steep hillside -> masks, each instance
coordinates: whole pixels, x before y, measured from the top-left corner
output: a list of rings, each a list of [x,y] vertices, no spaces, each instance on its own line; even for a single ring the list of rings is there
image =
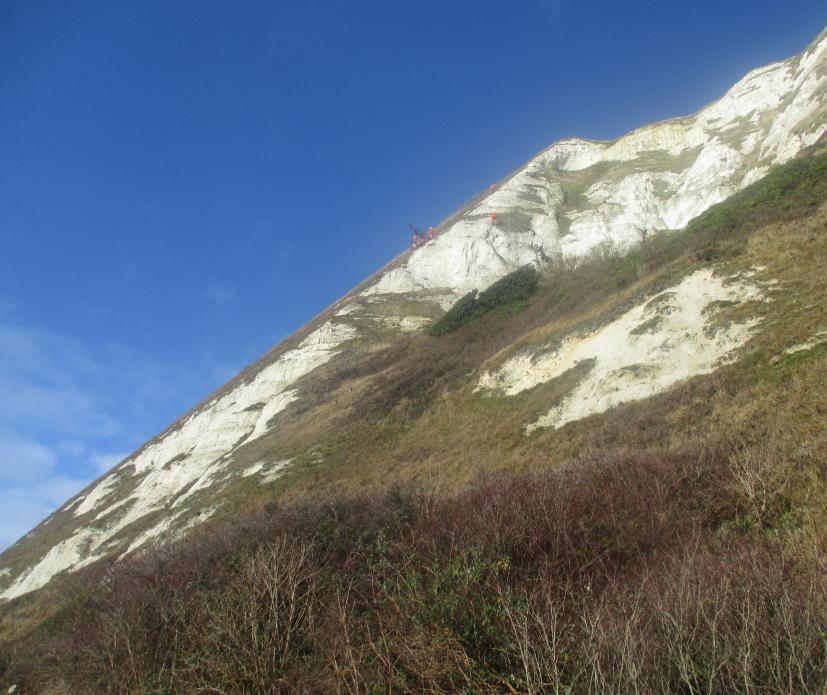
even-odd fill
[[[577,264],[518,270],[491,286],[492,291],[437,336],[414,332],[357,353],[343,366],[326,365],[304,407],[276,419],[279,440],[312,453],[278,470],[265,455],[271,442],[237,462],[243,472],[211,501],[221,505],[210,521],[180,540],[117,561],[112,556],[3,606],[0,634],[16,636],[0,647],[0,685],[17,684],[23,692],[381,692],[822,693],[827,675],[827,137],[824,143],[693,220],[685,230],[653,238],[626,254],[597,254]],[[347,492],[370,481],[377,492]]]
[[[817,358],[825,332],[823,158],[811,156],[770,174],[817,144],[827,128],[827,35],[823,33],[802,55],[751,72],[723,97],[692,116],[643,127],[613,142],[560,141],[439,226],[437,239],[400,257],[82,492],[0,557],[0,598],[12,600],[47,584],[54,576],[104,558],[121,557],[204,523],[229,519],[265,501],[405,480],[426,480],[440,486],[469,480],[480,472],[567,460],[585,446],[635,446],[705,435],[713,424],[745,436],[762,400],[755,397],[788,361]],[[451,334],[431,337],[422,330],[467,292],[481,290],[526,264],[540,268],[540,286],[521,311],[494,311]],[[821,402],[802,385],[802,403]],[[793,437],[803,426],[791,421],[782,425]],[[727,198],[730,206],[697,216]]]

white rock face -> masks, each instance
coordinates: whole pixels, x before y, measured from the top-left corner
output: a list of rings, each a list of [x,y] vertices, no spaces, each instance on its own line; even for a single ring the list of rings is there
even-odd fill
[[[149,514],[164,509],[170,509],[170,516],[134,540],[129,547],[129,551],[167,531],[184,509],[184,501],[196,491],[213,485],[221,478],[234,450],[267,433],[269,420],[296,398],[297,392],[290,387],[299,379],[330,360],[339,350],[341,345],[357,335],[353,326],[328,321],[297,346],[260,371],[252,380],[213,400],[182,422],[177,428],[121,463],[71,508],[77,517],[94,511],[100,527],[82,527],[70,538],[58,544],[36,565],[22,574],[0,596],[9,599],[40,587],[56,573],[69,569],[76,569],[94,560],[105,544],[120,531]],[[131,482],[136,486],[128,495],[107,504],[107,499],[115,486]],[[112,521],[105,521],[112,514]]]
[[[60,542],[51,548],[43,558],[19,577],[0,597],[5,599],[9,599],[30,592],[43,586],[56,574],[68,568],[79,569],[94,560],[94,556],[88,556],[84,553],[86,545],[98,543],[99,535],[91,529],[82,529],[77,532],[69,539]]]
[[[814,142],[826,131],[827,35],[823,35],[801,55],[751,72],[717,101],[692,116],[643,127],[611,143],[569,139],[553,144],[424,247],[414,251],[406,262],[380,278],[364,295],[406,293],[427,289],[448,289],[455,297],[472,289],[481,289],[525,263],[541,264],[550,256],[580,257],[603,243],[625,250],[652,232],[681,228],[703,211],[765,175],[770,165],[783,163]],[[567,202],[569,192],[585,185],[587,189]],[[492,212],[499,214],[496,227],[489,218]],[[520,224],[514,224],[513,216],[520,215]]]
[[[387,317],[383,319],[383,323],[389,327],[404,332],[416,332],[428,326],[432,323],[431,319],[424,317],[408,316],[406,317]]]
[[[520,354],[508,360],[497,370],[485,373],[479,381],[477,390],[494,390],[513,395],[556,378],[583,363],[590,365],[586,374],[572,391],[546,414],[526,427],[527,434],[539,427],[557,427],[626,402],[647,398],[686,378],[711,372],[731,353],[746,342],[757,322],[753,320],[716,330],[710,329],[710,322],[714,317],[716,302],[734,303],[763,299],[763,292],[745,280],[716,278],[710,270],[692,273],[678,284],[628,311],[611,323],[589,334],[567,336],[558,348],[550,351],[546,347],[532,353]]]
[[[519,266],[549,258],[558,251],[560,234],[556,213],[562,204],[564,193],[560,184],[537,176],[531,167],[519,173],[446,231],[414,252],[406,264],[391,270],[363,295],[407,293],[427,289],[447,289],[456,295],[487,286]],[[502,217],[503,212],[519,212],[528,216],[529,233],[515,233],[508,220]],[[525,198],[535,195],[542,203],[528,203]],[[490,218],[493,211],[501,217],[495,225]]]
[[[182,525],[176,522],[184,515],[184,510],[172,513],[133,539],[125,551],[118,559],[123,558],[149,543],[153,541],[164,542],[180,537],[189,529],[207,520],[217,511],[217,507],[204,510]]]
[[[827,330],[823,330],[816,333],[809,339],[801,343],[792,346],[784,351],[785,354],[791,355],[810,350],[826,342],[827,342]]]
[[[8,599],[41,587],[56,573],[77,568],[109,553],[128,553],[148,542],[180,531],[196,492],[225,485],[236,449],[269,433],[271,420],[301,395],[296,382],[335,357],[358,332],[356,326],[370,320],[400,332],[422,330],[430,319],[414,316],[389,316],[392,295],[414,293],[409,299],[435,302],[447,309],[463,292],[484,288],[523,264],[539,265],[552,257],[579,257],[606,243],[624,250],[652,232],[679,228],[705,209],[765,175],[771,165],[788,160],[827,130],[827,33],[799,56],[753,71],[719,100],[692,116],[646,126],[612,142],[594,142],[573,138],[555,143],[450,224],[439,235],[342,307],[338,314],[248,380],[219,395],[118,466],[59,513],[77,519],[77,530],[45,551],[33,551],[30,565],[21,571],[0,567],[0,599]],[[703,308],[716,299],[747,298],[751,290],[744,284],[724,285],[714,278],[692,276],[674,289],[670,314],[663,317],[664,333],[630,333],[650,310],[640,306],[596,335],[571,337],[558,353],[537,358],[519,357],[483,379],[479,387],[515,392],[561,373],[586,358],[596,361],[574,396],[530,426],[556,426],[629,399],[645,397],[682,378],[708,370],[748,338],[750,325],[741,325],[724,335],[705,336]],[[240,471],[265,483],[281,475],[289,460]]]
[[[243,471],[241,475],[244,477],[249,477],[254,475],[258,476],[264,482],[271,482],[279,478],[282,474],[285,468],[292,463],[292,459],[287,459],[273,462],[267,461],[260,461],[254,464]]]

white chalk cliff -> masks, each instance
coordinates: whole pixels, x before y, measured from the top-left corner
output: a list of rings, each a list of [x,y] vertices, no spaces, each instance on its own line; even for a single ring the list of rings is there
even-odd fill
[[[61,529],[51,544],[35,543],[32,550],[0,557],[0,598],[9,599],[41,587],[56,574],[80,567],[101,557],[133,551],[149,541],[189,527],[208,517],[212,510],[183,514],[192,497],[206,489],[221,489],[233,475],[271,480],[290,468],[290,461],[260,462],[241,471],[231,468],[239,451],[274,433],[273,419],[301,397],[303,381],[325,365],[332,364],[370,325],[389,332],[422,330],[428,316],[390,316],[379,311],[397,299],[447,306],[466,291],[483,288],[524,264],[541,265],[556,257],[581,257],[603,244],[622,250],[664,230],[678,230],[704,210],[764,176],[772,166],[790,160],[827,131],[827,33],[823,33],[803,54],[750,72],[722,97],[691,116],[645,126],[609,143],[574,139],[560,140],[441,226],[437,238],[401,258],[368,286],[349,296],[293,345],[238,378],[76,497],[29,535],[39,539],[52,526]],[[696,340],[683,343],[635,331],[653,305],[638,307],[592,336],[573,336],[562,348],[538,361],[532,355],[518,356],[482,378],[479,389],[516,393],[564,371],[580,360],[598,359],[579,391],[527,428],[556,427],[628,399],[645,397],[684,377],[710,370],[749,335],[750,325],[737,326],[731,334],[713,339],[704,336],[701,318],[707,303],[734,296],[757,297],[761,291],[747,284],[724,285],[708,276],[691,276],[668,295],[674,304],[665,325],[676,335],[691,329]],[[599,358],[605,340],[623,343],[612,359]],[[612,373],[619,381],[610,394],[599,391]],[[628,371],[634,365],[644,365],[644,373]]]
[[[408,293],[424,289],[444,288],[457,293],[482,288],[524,263],[540,264],[551,256],[582,256],[604,242],[623,249],[639,242],[644,235],[681,228],[700,213],[765,175],[771,165],[784,163],[817,140],[825,130],[825,77],[827,73],[827,37],[823,34],[800,56],[751,71],[720,99],[691,116],[648,125],[609,143],[572,139],[555,142],[444,230],[437,240],[414,252],[405,263],[387,273],[365,294]],[[491,223],[490,213],[498,213],[497,225]]]
[[[528,433],[540,427],[557,427],[624,403],[649,397],[688,377],[711,372],[735,350],[745,343],[758,321],[754,319],[732,325],[726,330],[712,330],[717,306],[765,299],[762,289],[748,278],[718,277],[708,269],[698,271],[686,277],[677,285],[657,294],[631,309],[615,320],[585,335],[567,335],[559,346],[549,345],[515,355],[494,371],[485,372],[478,382],[477,391],[496,391],[513,395],[554,379],[579,366],[586,367],[584,377],[567,396],[536,421],[525,425]]]

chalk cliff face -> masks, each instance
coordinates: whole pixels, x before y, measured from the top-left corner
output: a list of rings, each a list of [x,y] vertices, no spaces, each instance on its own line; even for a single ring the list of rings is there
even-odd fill
[[[477,391],[496,391],[514,395],[556,378],[581,365],[588,368],[581,381],[570,393],[536,421],[527,423],[525,431],[530,432],[540,427],[560,427],[567,423],[627,402],[648,397],[687,377],[711,372],[748,340],[757,321],[753,319],[734,323],[725,331],[710,331],[716,306],[766,300],[765,292],[747,272],[745,277],[720,277],[707,270],[699,270],[684,278],[678,285],[671,287],[627,311],[620,317],[588,334],[567,336],[559,346],[542,345],[539,349],[515,355],[494,371],[484,373],[478,382]]]
[[[624,249],[659,231],[679,229],[704,210],[765,175],[771,165],[786,162],[821,136],[825,127],[825,83],[827,40],[823,35],[801,55],[755,70],[747,75],[722,98],[690,117],[674,119],[640,128],[610,143],[570,139],[553,144],[443,231],[438,241],[415,252],[407,262],[387,273],[367,294],[402,293],[441,287],[460,294],[487,285],[522,263],[542,263],[552,256],[582,256],[603,243]],[[490,213],[498,214],[496,227],[491,222]]]
[[[803,54],[749,73],[719,100],[692,115],[646,126],[609,143],[570,139],[557,142],[440,226],[438,238],[399,259],[128,458],[53,515],[0,558],[0,598],[9,599],[41,587],[60,572],[79,568],[105,556],[122,555],[205,521],[220,505],[221,493],[244,478],[270,482],[290,469],[292,458],[268,456],[265,443],[278,437],[278,417],[302,402],[320,372],[335,367],[352,347],[422,329],[463,293],[484,288],[525,263],[540,266],[555,258],[578,259],[605,245],[621,251],[663,231],[679,229],[704,210],[764,176],[774,164],[785,163],[827,131],[827,34],[823,33]],[[590,375],[574,392],[525,429],[556,427],[629,400],[644,398],[684,378],[712,370],[748,338],[754,324],[741,323],[712,339],[704,329],[714,302],[762,301],[763,289],[744,276],[726,283],[709,275],[695,274],[588,336],[573,336],[556,350],[519,355],[479,377],[477,390],[517,394],[581,362],[595,361]],[[608,343],[615,352],[606,358]]]

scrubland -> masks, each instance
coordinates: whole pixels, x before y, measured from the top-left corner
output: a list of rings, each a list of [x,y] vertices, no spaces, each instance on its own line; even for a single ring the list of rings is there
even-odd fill
[[[174,543],[152,547],[123,560],[97,563],[49,587],[49,610],[33,611],[31,597],[9,603],[0,615],[0,685],[17,683],[23,693],[299,692],[824,693],[827,680],[827,343],[816,338],[827,325],[827,155],[800,158],[696,219],[682,232],[654,237],[624,256],[607,249],[578,265],[549,262],[534,292],[507,311],[492,311],[439,337],[420,333],[349,356],[337,370],[322,370],[302,406],[303,419],[287,410],[276,428],[284,451],[317,448],[274,484],[250,488],[244,508],[226,506],[205,526]],[[642,298],[700,267],[728,275],[750,272],[768,288],[769,300],[727,307],[719,322],[758,317],[759,327],[737,359],[713,372],[678,384],[661,394],[568,424],[526,435],[523,425],[578,380],[577,370],[515,398],[481,395],[473,389],[480,373],[520,350],[611,319]]]

